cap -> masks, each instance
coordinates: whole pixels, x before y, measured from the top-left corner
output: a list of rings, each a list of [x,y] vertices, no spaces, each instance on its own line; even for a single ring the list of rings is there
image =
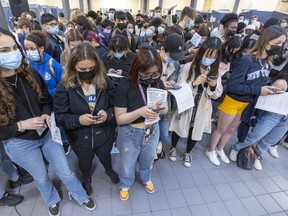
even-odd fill
[[[184,49],[184,45],[182,37],[177,34],[172,34],[168,36],[167,36],[164,41],[163,44],[164,49],[169,52],[170,57],[174,60],[176,61],[180,61],[185,59]]]

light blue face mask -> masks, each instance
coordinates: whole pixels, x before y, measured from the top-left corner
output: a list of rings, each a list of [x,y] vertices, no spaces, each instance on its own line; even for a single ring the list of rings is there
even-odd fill
[[[53,35],[55,35],[59,33],[59,29],[58,26],[52,26],[54,27],[50,27],[50,31],[49,32]]]
[[[174,63],[176,61],[172,59],[173,58],[168,57],[164,57],[164,61],[167,63]]]
[[[114,19],[114,13],[108,13],[109,20],[110,18],[111,20]]]
[[[110,34],[112,30],[113,29],[104,29],[103,32],[107,34]]]
[[[120,52],[122,53],[116,53],[118,52],[114,53],[114,57],[118,59],[121,59],[123,57],[124,53]]]
[[[203,57],[201,61],[202,65],[207,67],[212,65],[216,60],[217,59],[211,58]]]
[[[185,26],[188,30],[189,29],[194,25],[194,21],[192,20],[191,19],[188,23],[187,22]]]
[[[158,30],[158,34],[161,35],[164,33],[165,29],[164,28],[159,26],[157,29]]]
[[[40,55],[38,51],[39,50],[35,50],[33,51],[27,51],[27,55],[30,60],[37,62],[40,60]]]
[[[22,54],[19,49],[17,50],[12,52],[6,53],[1,53],[0,56],[0,68],[14,70],[19,68],[22,62],[22,58],[23,58]]]
[[[148,37],[151,37],[153,35],[153,31],[152,30],[148,28],[146,31],[145,35]]]
[[[161,17],[161,13],[157,12],[158,13],[154,13],[154,17],[156,18],[160,18]]]

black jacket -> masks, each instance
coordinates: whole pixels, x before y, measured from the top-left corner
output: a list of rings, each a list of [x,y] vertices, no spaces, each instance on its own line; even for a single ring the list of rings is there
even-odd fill
[[[45,82],[35,70],[30,69],[32,72],[35,79],[40,86],[43,98],[39,102],[37,94],[28,83],[23,73],[18,73],[17,87],[12,87],[14,95],[14,99],[16,104],[16,120],[14,123],[4,126],[0,124],[0,140],[4,140],[12,138],[16,138],[28,140],[35,140],[41,138],[35,130],[27,130],[24,132],[19,132],[18,129],[17,122],[21,120],[23,121],[30,118],[37,117],[42,116],[40,115],[46,114],[50,115],[52,106],[52,98],[49,93]],[[48,129],[42,133],[41,137],[45,136],[48,130]],[[28,97],[32,110],[30,110],[27,100]],[[24,93],[23,86],[25,90],[27,95],[27,99]],[[8,77],[7,80],[8,80],[15,77]]]
[[[45,52],[49,54],[54,59],[60,63],[60,56],[61,54],[64,50],[64,44],[57,35],[54,36],[48,33],[47,32],[48,38],[45,47]]]
[[[103,145],[108,139],[110,137],[114,135],[114,131],[116,127],[114,115],[114,98],[115,88],[111,80],[107,77],[107,88],[103,90],[96,89],[96,103],[93,115],[97,115],[98,111],[103,110],[107,111],[107,119],[104,123],[86,126],[80,124],[79,117],[84,114],[91,113],[89,105],[86,100],[83,91],[81,87],[66,89],[61,82],[59,83],[54,96],[54,109],[56,121],[58,125],[64,128],[68,138],[70,144],[76,148],[83,149],[91,149]]]

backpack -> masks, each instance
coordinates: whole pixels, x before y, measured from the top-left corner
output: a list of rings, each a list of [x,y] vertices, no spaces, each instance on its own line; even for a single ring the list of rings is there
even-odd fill
[[[254,163],[255,163],[256,151],[253,145],[252,145],[250,146],[249,146],[240,150],[237,156],[237,162],[236,162],[238,167],[244,169],[248,170],[252,170],[253,168]]]

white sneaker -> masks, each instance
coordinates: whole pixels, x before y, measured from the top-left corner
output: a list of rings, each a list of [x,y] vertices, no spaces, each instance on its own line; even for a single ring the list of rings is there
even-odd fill
[[[209,151],[207,148],[206,152],[205,152],[210,161],[215,165],[218,166],[220,165],[220,162],[218,158],[217,157],[216,151]]]
[[[185,167],[190,167],[192,162],[192,155],[188,153],[184,153],[183,159],[183,163]]]
[[[220,158],[223,162],[228,164],[229,162],[230,164],[230,161],[228,157],[226,155],[223,149],[222,150],[218,151],[220,150],[216,150],[217,156],[218,154]]]
[[[176,152],[176,148],[172,148],[169,152],[168,155],[169,159],[174,162],[175,160],[176,162],[176,157],[177,153]]]
[[[274,145],[276,146],[270,146],[268,150],[269,153],[275,158],[279,158],[278,149],[277,151],[278,145]]]
[[[257,158],[255,158],[254,168],[257,170],[261,171],[262,170],[262,166],[260,160]]]
[[[236,150],[232,149],[231,149],[229,157],[230,157],[230,160],[236,162],[237,161],[237,157],[238,153]]]

